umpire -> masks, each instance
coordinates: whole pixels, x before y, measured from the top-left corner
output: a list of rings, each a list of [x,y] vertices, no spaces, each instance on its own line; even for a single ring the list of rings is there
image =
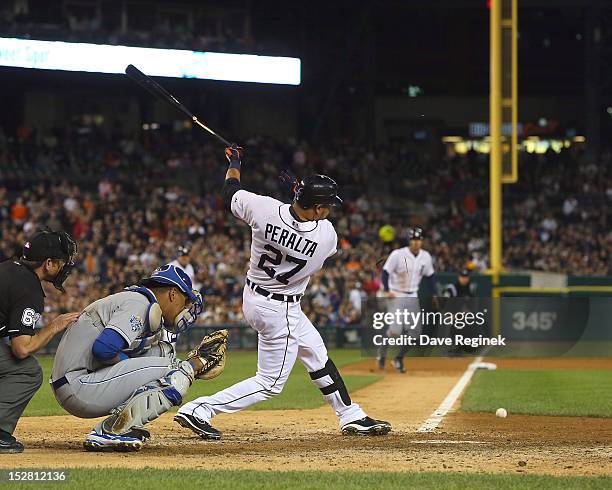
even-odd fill
[[[44,230],[36,233],[23,247],[23,255],[17,260],[8,260],[0,263],[0,390],[2,394],[0,398],[0,453],[21,453],[25,447],[12,436],[19,419],[28,403],[42,384],[43,376],[42,369],[33,354],[48,344],[55,335],[63,330],[78,317],[79,313],[69,313],[60,315],[36,332],[35,327],[44,310],[44,294],[41,281],[51,282],[58,290],[64,292],[63,283],[72,270],[77,249],[75,241],[66,233]]]
[[[470,279],[470,273],[468,269],[464,268],[459,274],[456,282],[448,285],[444,288],[443,295],[445,297],[450,297],[469,298],[475,296],[476,286]]]
[[[476,284],[472,283],[469,270],[464,268],[459,274],[456,283],[448,284],[444,289],[442,295],[445,299],[445,310],[456,313],[461,312],[474,312],[477,305],[475,296],[476,288]],[[469,352],[469,348],[462,348],[457,345],[456,338],[457,332],[452,325],[448,336],[453,339],[453,345],[448,352],[448,356],[462,356],[465,352]],[[466,332],[467,336],[476,336],[472,330],[471,334]]]

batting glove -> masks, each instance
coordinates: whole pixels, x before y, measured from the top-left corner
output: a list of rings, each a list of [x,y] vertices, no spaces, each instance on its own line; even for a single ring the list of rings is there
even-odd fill
[[[284,169],[278,177],[280,182],[283,189],[290,193],[291,197],[293,198],[295,193],[297,189],[298,182],[297,181],[297,177],[288,170]]]
[[[230,164],[229,167],[234,168],[240,170],[242,154],[244,149],[236,144],[233,144],[225,149],[225,155],[227,159]]]

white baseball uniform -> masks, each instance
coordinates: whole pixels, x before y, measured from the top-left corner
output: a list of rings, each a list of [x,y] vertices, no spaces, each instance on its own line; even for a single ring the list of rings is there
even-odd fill
[[[428,277],[434,274],[433,261],[431,255],[425,250],[421,249],[415,257],[407,246],[392,251],[382,268],[389,274],[389,290],[396,299],[387,299],[387,311],[393,311],[400,309],[416,313],[420,311],[420,305],[418,297],[419,286],[423,277]],[[398,336],[405,332],[412,336],[419,336],[421,329],[421,321],[417,325],[411,326],[394,324],[389,326],[388,334],[392,336]],[[381,356],[385,355],[387,349],[381,349]]]
[[[417,297],[420,284],[422,277],[428,277],[434,274],[433,260],[430,254],[425,250],[421,249],[416,256],[410,251],[409,247],[401,247],[403,248],[393,250],[384,264],[383,269],[389,273],[389,290],[397,297]]]
[[[189,277],[192,282],[192,285],[195,281],[195,271],[191,263],[189,263],[185,266],[181,265],[182,264],[176,258],[174,261],[170,262],[170,265],[173,265],[182,269]]]
[[[240,382],[213,395],[201,397],[181,407],[179,412],[195,416],[208,422],[219,412],[233,413],[281,392],[296,360],[300,360],[339,418],[340,426],[367,416],[357,403],[352,403],[341,378],[330,359],[321,336],[301,309],[299,301],[307,286],[311,275],[321,269],[325,260],[336,252],[337,234],[332,224],[327,220],[306,222],[300,221],[290,213],[290,206],[270,197],[239,190],[232,197],[231,212],[252,227],[252,238],[250,264],[243,294],[243,313],[248,324],[258,332],[258,364],[255,376]]]

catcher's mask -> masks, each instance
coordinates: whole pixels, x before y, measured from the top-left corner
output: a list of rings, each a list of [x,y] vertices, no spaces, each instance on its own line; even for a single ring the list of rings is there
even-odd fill
[[[191,280],[187,274],[179,267],[169,264],[167,264],[156,269],[149,278],[142,279],[139,283],[140,286],[148,287],[161,286],[175,286],[190,300],[191,304],[188,308],[184,308],[175,318],[172,325],[168,325],[164,324],[164,328],[171,333],[179,334],[187,330],[190,326],[194,324],[198,316],[203,312],[203,302],[201,294],[193,289]]]
[[[54,231],[48,228],[44,228],[31,237],[24,245],[21,259],[33,262],[42,262],[48,259],[59,259],[64,260],[64,264],[56,274],[54,278],[50,281],[54,287],[65,294],[63,284],[75,266],[75,257],[77,253],[77,245],[73,238],[67,233],[63,231]]]

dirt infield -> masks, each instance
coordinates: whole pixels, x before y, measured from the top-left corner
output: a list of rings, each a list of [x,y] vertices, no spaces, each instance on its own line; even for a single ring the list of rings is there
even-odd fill
[[[451,412],[434,433],[417,433],[416,429],[437,407],[464,371],[471,359],[409,359],[409,372],[402,375],[387,370],[382,380],[354,394],[354,398],[373,416],[391,421],[395,429],[388,436],[375,438],[347,437],[339,435],[336,418],[327,406],[315,410],[249,411],[216,417],[215,424],[224,434],[222,441],[203,441],[173,422],[171,414],[167,414],[150,425],[153,438],[140,453],[87,453],[82,450],[82,441],[95,422],[67,416],[51,417],[29,417],[21,420],[16,434],[28,447],[22,455],[5,455],[0,460],[0,468],[41,467],[144,467],[276,470],[341,470],[502,472],[537,473],[559,475],[612,475],[612,419],[561,417],[510,416],[506,419],[498,419],[492,414],[468,414]],[[375,372],[374,361],[365,361],[341,370],[356,374]],[[585,368],[585,360],[562,360],[558,368]],[[521,368],[543,368],[541,360],[520,361]],[[612,368],[612,361],[597,360],[590,368]],[[499,361],[506,367],[516,367],[509,361]]]

